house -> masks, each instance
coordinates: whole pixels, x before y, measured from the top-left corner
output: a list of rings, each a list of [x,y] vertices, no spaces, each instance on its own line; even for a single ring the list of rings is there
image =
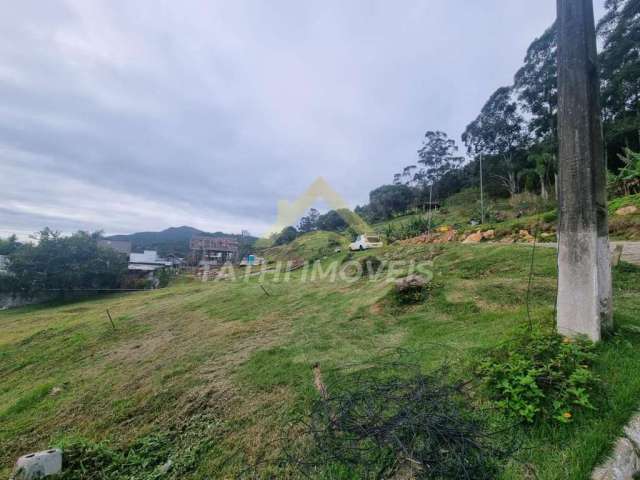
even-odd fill
[[[130,241],[113,240],[103,239],[98,239],[98,246],[106,248],[111,248],[117,252],[122,253],[127,255],[131,254],[132,246]]]
[[[193,236],[190,243],[191,254],[199,265],[221,265],[229,262],[233,262],[237,261],[239,253],[239,243],[234,239],[226,237]]]
[[[185,259],[175,254],[171,253],[166,256],[166,260],[171,263],[173,267],[180,267],[184,265],[185,263]]]
[[[159,257],[156,250],[146,250],[142,253],[131,253],[129,256],[129,263],[128,267],[129,271],[148,272],[152,272],[156,270],[173,266],[173,262]]]

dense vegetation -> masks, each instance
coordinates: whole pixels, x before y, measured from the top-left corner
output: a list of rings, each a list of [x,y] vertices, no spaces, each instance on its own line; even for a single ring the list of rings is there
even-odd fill
[[[20,243],[13,237],[0,242],[0,250],[7,253],[9,259],[8,272],[0,275],[0,292],[16,294],[27,298],[39,295],[63,294],[67,292],[78,290],[108,289],[119,287],[127,270],[127,257],[109,248],[100,247],[97,241],[100,237],[99,233],[92,234],[80,231],[70,236],[64,236],[47,228],[38,234],[36,243]]]
[[[529,46],[522,67],[515,73],[513,85],[499,87],[489,98],[475,119],[468,123],[461,140],[471,161],[464,163],[459,155],[457,142],[440,131],[427,131],[415,163],[407,166],[394,176],[393,185],[386,185],[372,190],[368,204],[357,208],[356,212],[371,222],[384,220],[412,208],[421,208],[435,201],[440,202],[463,189],[479,186],[481,161],[485,194],[491,197],[508,197],[524,191],[540,194],[545,200],[553,194],[557,169],[557,103],[556,28],[555,23]],[[603,126],[612,195],[626,195],[640,191],[640,128],[640,7],[640,0],[606,0],[606,13],[597,26],[602,48],[599,56],[600,64]]]

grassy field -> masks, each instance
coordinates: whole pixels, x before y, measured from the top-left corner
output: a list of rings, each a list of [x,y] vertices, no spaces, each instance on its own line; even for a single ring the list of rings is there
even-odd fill
[[[530,248],[526,246],[452,245],[387,246],[377,254],[388,259],[433,260],[434,283],[429,299],[420,305],[400,309],[387,307],[388,282],[302,280],[303,272],[292,272],[289,283],[272,277],[203,282],[179,282],[166,289],[32,307],[0,312],[0,476],[6,476],[17,455],[55,445],[71,445],[90,470],[97,467],[104,473],[89,478],[133,478],[235,478],[248,474],[256,463],[265,478],[298,477],[279,461],[283,428],[317,397],[310,366],[317,362],[331,375],[340,376],[347,365],[369,362],[390,349],[402,348],[428,372],[447,360],[460,375],[471,375],[470,365],[489,348],[508,338],[527,323],[526,296]],[[503,466],[502,478],[583,479],[603,457],[640,400],[640,335],[623,328],[632,325],[640,327],[640,269],[623,264],[615,272],[616,334],[600,345],[595,370],[605,383],[595,412],[578,417],[572,424],[517,428],[516,434],[523,444],[514,457]],[[536,253],[531,294],[531,315],[535,327],[552,322],[555,291],[555,251],[543,248]],[[158,467],[170,459],[174,462],[166,475],[158,475]],[[110,310],[117,328],[113,330],[105,311]]]

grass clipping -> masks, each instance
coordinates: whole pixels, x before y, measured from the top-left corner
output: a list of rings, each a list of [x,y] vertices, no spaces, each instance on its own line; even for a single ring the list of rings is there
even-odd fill
[[[299,445],[291,435],[288,442],[287,463],[296,467],[308,478],[403,478],[436,479],[441,478],[474,479],[494,478],[499,460],[508,454],[499,448],[497,436],[490,433],[480,414],[471,408],[462,391],[461,384],[449,384],[447,369],[443,368],[429,375],[422,374],[419,367],[403,364],[367,369],[329,386],[324,385],[318,365],[314,367],[314,384],[321,397],[312,403],[309,416],[291,429],[296,438],[305,438],[305,448],[296,450],[292,445]]]

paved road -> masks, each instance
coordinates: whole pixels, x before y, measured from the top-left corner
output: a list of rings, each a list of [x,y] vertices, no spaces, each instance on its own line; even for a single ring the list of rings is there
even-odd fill
[[[636,265],[640,265],[640,241],[611,241],[611,249],[618,245],[622,245],[623,249],[622,260]],[[546,247],[557,248],[557,243],[540,243],[537,245]]]

